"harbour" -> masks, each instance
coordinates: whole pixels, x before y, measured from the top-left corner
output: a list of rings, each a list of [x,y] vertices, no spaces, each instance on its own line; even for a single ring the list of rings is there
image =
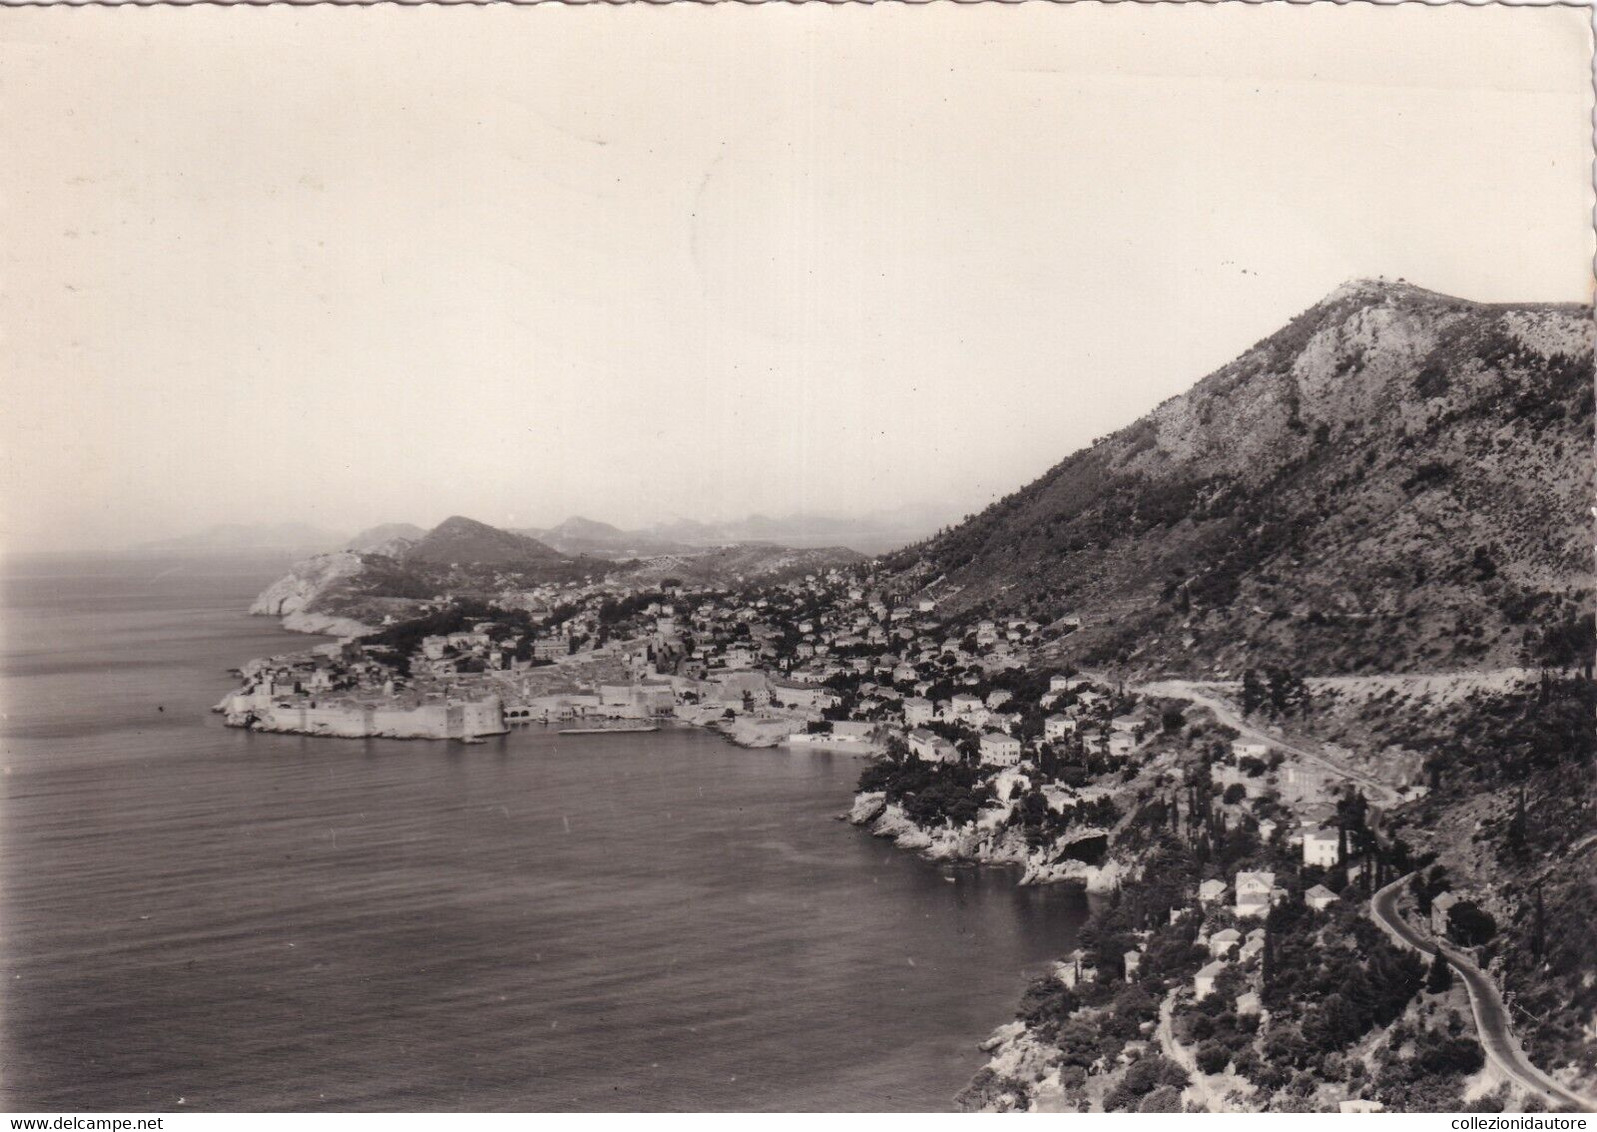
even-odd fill
[[[1008,1018],[1028,976],[1068,946],[1087,911],[1079,892],[1018,887],[1010,870],[947,872],[842,823],[861,764],[827,752],[748,751],[698,727],[572,739],[531,727],[475,744],[320,738],[226,728],[208,708],[228,686],[227,666],[306,641],[237,612],[262,579],[126,563],[57,563],[6,581],[5,696],[1,912],[7,930],[0,1102],[15,1110],[253,1110],[945,1110],[983,1058],[974,1043]]]

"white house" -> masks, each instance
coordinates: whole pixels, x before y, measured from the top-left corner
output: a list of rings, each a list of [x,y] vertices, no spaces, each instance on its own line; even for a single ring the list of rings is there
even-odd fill
[[[1247,991],[1237,997],[1235,1004],[1235,1012],[1238,1017],[1257,1016],[1262,1013],[1262,1006],[1259,994],[1253,991]]]
[[[1128,982],[1132,979],[1140,966],[1141,952],[1137,950],[1128,950],[1123,955],[1123,961],[1125,977]]]
[[[1211,879],[1202,882],[1198,888],[1198,896],[1201,902],[1206,903],[1216,902],[1223,897],[1227,887],[1224,881],[1216,879]]]
[[[1242,937],[1240,932],[1234,928],[1226,928],[1210,936],[1207,945],[1211,955],[1217,958],[1222,957],[1239,946]]]
[[[1238,739],[1232,742],[1231,747],[1232,753],[1236,758],[1251,757],[1261,759],[1267,758],[1269,753],[1269,745],[1261,741]]]
[[[965,693],[960,693],[953,696],[950,701],[950,711],[956,715],[969,715],[983,708],[982,700],[973,694]]]
[[[957,748],[946,739],[926,729],[918,728],[911,732],[908,738],[908,747],[917,757],[926,762],[957,763],[960,758]]]
[[[1194,988],[1196,996],[1201,999],[1212,993],[1214,989],[1215,979],[1225,970],[1226,964],[1219,960],[1215,960],[1201,968],[1194,977]]]
[[[1076,721],[1072,718],[1059,714],[1048,716],[1044,723],[1044,738],[1049,741],[1058,741],[1073,733],[1076,729]]]
[[[1275,877],[1273,872],[1238,872],[1235,878],[1236,898],[1234,908],[1235,914],[1240,917],[1266,915],[1272,902]]]
[[[1338,900],[1338,896],[1324,885],[1316,884],[1304,893],[1304,901],[1311,908],[1317,911],[1323,910],[1332,903]]]
[[[981,762],[986,765],[1003,766],[1013,766],[1019,764],[1022,748],[1021,741],[1008,735],[995,732],[987,732],[981,737],[980,748]]]
[[[995,710],[1001,707],[1011,699],[1012,695],[1009,691],[1001,689],[996,689],[988,693],[986,700],[986,706],[990,709]]]
[[[910,697],[903,700],[903,711],[906,724],[913,727],[929,722],[934,716],[935,708],[930,700],[920,697]]]
[[[1111,756],[1123,757],[1130,754],[1135,750],[1136,744],[1134,737],[1128,733],[1116,732],[1110,736],[1108,744],[1108,751]]]
[[[1305,829],[1303,833],[1302,858],[1304,864],[1325,867],[1333,867],[1339,862],[1340,840],[1338,832],[1319,829]]]

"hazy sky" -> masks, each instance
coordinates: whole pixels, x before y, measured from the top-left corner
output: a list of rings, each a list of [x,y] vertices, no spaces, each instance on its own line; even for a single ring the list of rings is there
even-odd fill
[[[160,537],[220,521],[304,520],[339,529],[465,513],[493,522],[542,525],[576,512],[621,523],[812,510],[847,513],[925,504],[968,512],[1190,385],[1350,277],[1384,274],[1475,299],[1578,300],[1590,297],[1588,16],[1578,8],[1028,6],[633,7],[0,10],[0,544],[19,550]]]

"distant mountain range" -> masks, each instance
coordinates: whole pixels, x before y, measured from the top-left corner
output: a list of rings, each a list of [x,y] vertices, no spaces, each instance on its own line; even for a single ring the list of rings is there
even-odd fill
[[[631,531],[576,515],[551,528],[519,528],[506,532],[536,540],[549,549],[571,556],[586,555],[616,560],[643,558],[742,544],[767,544],[795,548],[845,547],[869,556],[907,545],[937,530],[942,522],[925,509],[906,509],[857,518],[797,514],[781,518],[756,515],[733,522],[712,524],[683,519]],[[196,555],[254,553],[310,554],[342,549],[371,552],[401,552],[404,542],[419,542],[430,532],[412,523],[394,522],[377,525],[350,537],[306,524],[225,524],[183,537],[144,543],[132,548],[133,553]]]
[[[381,524],[363,531],[344,542],[342,549],[369,552],[386,552],[399,549],[402,543],[418,541],[428,534],[427,530],[410,523],[397,522]]]
[[[941,610],[1081,617],[1084,628],[1066,639],[1066,654],[1084,663],[1205,674],[1268,663],[1325,674],[1499,666],[1592,654],[1593,313],[1581,305],[1472,303],[1402,283],[1364,281],[1344,286],[1224,367],[1130,426],[1068,457],[1049,472],[946,533],[888,556],[900,589],[939,595]]]
[[[606,557],[567,553],[524,533],[501,529],[463,516],[450,517],[428,532],[402,524],[389,524],[360,533],[342,549],[306,557],[264,591],[252,606],[251,613],[283,617],[285,627],[309,632],[357,634],[388,619],[402,620],[415,614],[427,600],[450,594],[492,601],[549,584],[597,584],[608,581],[618,587],[658,586],[667,577],[687,583],[732,588],[757,579],[773,580],[815,570],[860,563],[866,556],[847,548],[792,548],[763,544],[691,547],[673,553]],[[563,537],[569,543],[620,545],[624,531],[610,536],[602,524],[576,519],[561,526]]]
[[[751,544],[769,544],[793,548],[847,547],[866,555],[876,555],[911,543],[937,530],[941,523],[923,510],[908,510],[851,518],[804,514],[775,518],[758,514],[727,523],[704,523],[684,518],[631,531],[576,515],[553,528],[524,528],[517,531],[569,554],[587,553],[607,557],[640,557],[689,552],[696,549]]]

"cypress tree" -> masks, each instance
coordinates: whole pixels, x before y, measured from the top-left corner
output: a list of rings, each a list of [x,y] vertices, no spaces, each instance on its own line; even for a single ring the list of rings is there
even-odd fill
[[[1517,851],[1524,847],[1527,833],[1526,798],[1526,789],[1523,781],[1519,787],[1515,814],[1510,825],[1507,837],[1510,847]]]
[[[1451,987],[1452,979],[1450,965],[1439,948],[1434,954],[1432,963],[1427,976],[1426,985],[1427,992],[1435,994],[1443,993]]]

